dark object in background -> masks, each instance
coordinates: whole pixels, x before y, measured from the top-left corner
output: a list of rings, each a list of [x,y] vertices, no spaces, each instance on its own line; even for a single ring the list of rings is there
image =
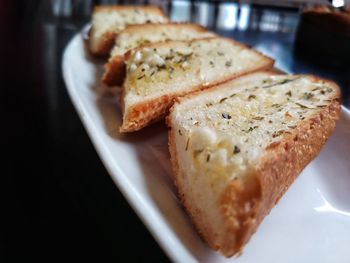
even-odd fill
[[[296,51],[300,54],[314,59],[327,64],[338,65],[348,63],[350,59],[350,10],[342,9],[336,9],[325,6],[317,6],[306,10],[302,13],[296,37]]]

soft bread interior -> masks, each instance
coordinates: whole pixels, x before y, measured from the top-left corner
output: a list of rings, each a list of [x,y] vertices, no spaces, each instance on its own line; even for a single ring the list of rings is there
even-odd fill
[[[265,57],[257,52],[250,49],[229,39],[221,38],[209,38],[190,41],[173,41],[140,48],[132,51],[127,62],[127,73],[123,88],[124,92],[123,100],[124,106],[124,113],[122,131],[127,130],[128,123],[135,107],[147,101],[155,100],[163,96],[167,96],[171,98],[205,88],[220,82],[251,72],[261,69],[271,67],[274,62],[270,59]],[[133,122],[143,122],[144,116],[140,114],[140,119],[133,118]],[[152,116],[153,120],[160,116]],[[141,126],[148,123],[143,123]],[[170,102],[167,109],[171,104]]]
[[[175,180],[185,206],[191,215],[197,227],[209,244],[215,249],[232,247],[222,253],[230,255],[243,245],[240,236],[236,236],[244,227],[245,221],[253,209],[254,203],[249,198],[238,204],[232,203],[237,212],[236,217],[226,218],[221,203],[223,196],[230,184],[234,181],[240,186],[238,195],[251,196],[254,191],[259,191],[254,171],[268,147],[282,140],[315,114],[330,105],[332,98],[337,97],[337,90],[333,88],[326,82],[308,76],[288,75],[272,75],[268,73],[256,73],[221,85],[205,92],[182,99],[180,103],[174,104],[167,122],[171,126],[170,149],[175,169]],[[239,213],[244,214],[239,218]]]

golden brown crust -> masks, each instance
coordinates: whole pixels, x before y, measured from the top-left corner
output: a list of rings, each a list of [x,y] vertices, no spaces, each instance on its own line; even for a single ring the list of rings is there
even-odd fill
[[[318,82],[325,82],[336,91],[331,103],[325,108],[317,112],[311,117],[299,124],[293,133],[285,133],[280,141],[267,146],[265,155],[263,156],[254,170],[248,173],[249,180],[244,182],[238,180],[230,182],[223,193],[220,202],[221,215],[224,221],[225,236],[218,239],[205,223],[198,215],[192,204],[188,204],[183,192],[181,178],[185,176],[185,171],[180,171],[175,142],[175,131],[171,129],[172,125],[171,115],[167,117],[167,124],[170,128],[169,133],[169,148],[171,159],[174,180],[179,192],[180,199],[193,220],[196,227],[202,236],[214,250],[218,250],[227,257],[229,257],[241,251],[244,245],[255,231],[263,219],[271,210],[286,191],[299,174],[311,160],[315,158],[333,131],[340,114],[340,91],[337,85],[330,81],[325,81],[313,76],[308,77]],[[170,111],[174,111],[174,106]],[[189,97],[195,96],[191,94]]]
[[[169,108],[172,103],[173,97],[170,95],[164,95],[152,100],[144,101],[141,103],[134,105],[125,111],[124,108],[124,117],[123,122],[119,130],[122,133],[137,131],[152,123],[157,121],[163,118],[167,113]]]
[[[102,80],[106,85],[111,86],[118,86],[122,85],[123,82],[126,74],[126,66],[124,62],[124,56],[114,56],[109,59],[109,60],[105,65],[105,71]]]
[[[185,22],[170,22],[170,23],[163,24],[165,23],[155,23],[139,24],[129,25],[125,28],[124,32],[129,32],[142,30],[146,30],[151,29],[156,26],[161,26],[159,27],[166,26],[185,27],[190,27],[197,28],[195,29],[199,32],[210,32],[206,28],[198,24],[191,23]]]
[[[116,36],[117,38],[117,33],[109,31],[103,34],[97,48],[94,48],[94,49],[90,47],[89,50],[92,55],[101,57],[105,57],[109,55],[109,52],[113,46],[115,41]]]

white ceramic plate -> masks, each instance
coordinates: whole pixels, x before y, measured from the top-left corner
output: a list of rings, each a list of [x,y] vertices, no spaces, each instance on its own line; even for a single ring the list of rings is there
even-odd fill
[[[270,262],[350,262],[350,112],[343,107],[341,118],[333,135],[318,157],[310,163],[273,210],[265,219],[255,234],[246,246],[241,256],[228,259],[213,251],[200,239],[178,200],[170,175],[171,171],[167,146],[167,130],[162,122],[130,135],[120,135],[118,129],[121,119],[121,114],[115,98],[102,96],[98,87],[103,65],[89,57],[84,50],[83,40],[80,35],[76,35],[66,48],[63,59],[63,73],[68,91],[78,113],[102,161],[116,184],[161,246],[174,262]]]

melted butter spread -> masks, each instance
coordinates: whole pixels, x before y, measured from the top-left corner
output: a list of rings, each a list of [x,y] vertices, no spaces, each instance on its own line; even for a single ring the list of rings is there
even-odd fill
[[[239,173],[243,171],[258,158],[267,146],[282,139],[283,135],[290,133],[303,121],[330,104],[329,98],[334,95],[334,90],[322,82],[316,83],[305,77],[285,76],[275,76],[262,78],[257,82],[249,83],[236,87],[228,87],[217,92],[202,94],[189,104],[189,109],[184,108],[178,117],[181,123],[179,133],[187,139],[185,152],[194,160],[192,169],[197,174],[205,174],[213,179],[224,177],[234,179]]]
[[[260,56],[253,52],[234,44],[230,41],[219,38],[215,38],[207,40],[194,40],[190,42],[178,42],[171,48],[165,44],[154,48],[144,47],[133,52],[130,58],[127,62],[127,77],[125,83],[125,87],[127,91],[137,96],[146,96],[163,92],[178,91],[184,89],[189,90],[189,87],[195,87],[199,85],[208,85],[214,81],[230,76],[233,72],[238,73],[245,70],[245,68],[250,68],[260,61]],[[244,66],[241,62],[244,56]]]

